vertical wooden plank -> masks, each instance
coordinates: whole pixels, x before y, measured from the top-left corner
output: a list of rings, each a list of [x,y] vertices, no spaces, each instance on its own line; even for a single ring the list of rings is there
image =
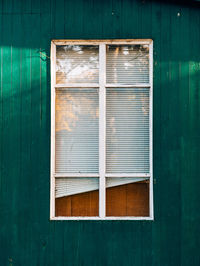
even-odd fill
[[[50,183],[50,168],[49,170],[50,162],[50,156],[47,156],[47,154],[50,155],[50,130],[49,132],[50,124],[50,98],[51,100],[50,94],[51,90],[50,85],[50,61],[51,29],[51,23],[50,18],[51,20],[50,14],[42,13],[40,21],[40,26],[41,30],[40,31],[41,36],[40,39],[40,131],[41,129],[40,138],[40,181],[42,192],[44,196],[44,199],[40,206],[42,210],[43,208],[49,204]],[[50,217],[50,210],[45,208],[47,210],[43,213],[46,217]],[[47,172],[49,176],[47,179]],[[45,185],[48,184],[48,186]]]
[[[121,26],[122,38],[130,38],[130,39],[135,37],[134,35],[135,27],[137,12],[135,12],[136,10],[136,2],[134,1],[121,1]],[[133,17],[133,13],[134,11],[134,15]],[[134,24],[134,28],[133,26]]]
[[[55,1],[55,0],[51,2],[52,8],[51,12],[52,32],[52,39],[62,38],[60,37],[64,35],[64,27],[63,23],[64,11],[64,5],[63,1]],[[54,112],[55,112],[54,100],[55,98],[55,91],[53,87],[55,83],[55,61],[56,49],[55,45],[52,45],[51,52],[51,58],[52,56],[51,63],[51,160],[54,156],[55,159],[55,154],[54,152],[52,153],[54,150],[55,141],[55,137],[52,130],[55,129],[54,120],[52,120],[55,116]],[[60,222],[59,224],[56,223],[54,227],[53,231],[55,235],[53,251],[53,262],[55,257],[57,258],[57,264],[59,265],[63,265],[64,263],[64,256],[63,252],[64,248],[64,241],[63,237],[60,237],[61,233],[63,235],[65,225],[61,226]],[[55,200],[53,203],[53,201],[55,197],[55,189],[52,189],[55,185],[55,180],[52,176],[52,175],[54,171],[54,164],[53,166],[51,162],[51,204],[52,207],[50,211],[51,211],[51,218],[54,211],[55,206],[54,208]],[[59,22],[59,15],[60,17],[62,22]],[[54,62],[54,67],[52,64],[52,58]]]
[[[23,0],[17,1],[19,0],[13,0],[12,3],[12,13],[14,14],[19,13],[17,14],[21,13],[22,9]]]
[[[168,185],[170,185],[170,198],[168,198],[168,210],[170,219],[168,223],[169,227],[168,231],[172,232],[168,235],[167,242],[173,242],[176,247],[176,252],[170,248],[170,256],[168,256],[168,263],[171,263],[176,260],[176,264],[181,264],[181,244],[180,240],[181,234],[181,180],[180,166],[181,164],[180,157],[180,136],[181,134],[179,125],[176,121],[180,121],[181,114],[180,113],[180,106],[181,102],[179,101],[180,89],[179,63],[182,56],[180,52],[180,6],[175,7],[177,8],[172,8],[170,13],[171,17],[170,24],[170,55],[169,78],[168,99],[169,109],[169,119],[170,123],[168,127],[168,139],[170,139],[170,144],[168,144],[169,156],[168,166],[169,172],[168,181]],[[170,221],[173,219],[173,222]]]
[[[50,14],[52,6],[51,4],[52,4],[51,0],[44,0],[40,1],[40,13],[44,15],[47,14],[51,15]]]
[[[1,197],[1,193],[2,185],[1,187],[2,181],[2,168],[3,170],[2,163],[3,155],[2,151],[2,147],[3,141],[2,140],[3,120],[3,101],[2,80],[2,60],[3,48],[1,45],[0,50],[0,199]],[[3,22],[2,24],[3,18],[2,14],[0,14],[0,42],[2,42],[2,34],[3,26],[2,28]]]
[[[122,1],[120,0],[116,1],[112,1],[112,38],[122,38],[121,35],[121,7]]]
[[[41,213],[40,218],[45,221],[49,220],[50,214],[50,118],[51,114],[50,109],[51,92],[50,83],[50,54],[51,32],[51,22],[50,9],[51,5],[46,0],[41,3],[40,31],[40,96],[40,149],[39,159],[40,163],[40,188],[42,201],[40,203],[38,207],[38,212]],[[40,256],[40,263],[43,264],[51,265],[54,254],[51,252],[53,245],[49,231],[54,232],[54,227],[52,223],[43,223],[39,226],[41,231],[44,236],[44,248],[41,249]],[[48,3],[49,9],[47,6]]]
[[[5,193],[4,188],[5,190],[5,168],[4,164],[5,156],[4,135],[4,123],[5,125],[4,118],[4,91],[3,80],[4,82],[3,75],[3,59],[4,61],[3,53],[5,48],[2,45],[0,48],[0,102],[0,142],[1,140],[0,149],[0,209],[1,207],[0,217],[2,225],[2,230],[1,228],[0,233],[1,241],[5,242],[3,247],[2,245],[2,251],[0,257],[1,263],[2,263],[6,264],[7,262],[8,250],[7,252],[8,246],[8,242],[6,238],[6,229],[7,217],[4,217],[3,213],[4,214],[7,208]],[[0,43],[3,43],[3,38],[5,38],[5,26],[4,22],[5,20],[3,15],[1,13],[0,18]]]
[[[180,119],[181,139],[181,205],[182,203],[181,210],[181,243],[182,247],[181,258],[183,265],[187,265],[191,259],[189,254],[191,249],[189,248],[190,244],[190,240],[191,232],[188,227],[187,206],[188,199],[190,200],[190,195],[188,195],[188,189],[190,181],[189,172],[190,149],[189,145],[189,125],[188,127],[189,121],[189,76],[190,46],[190,8],[186,8],[181,11],[181,16],[180,35],[181,41],[180,46],[180,50],[185,51],[181,59],[180,68],[179,73],[180,71],[180,101],[184,104],[181,104],[180,109],[181,115]]]
[[[31,1],[33,0],[21,0],[21,10],[22,14],[26,14],[29,13],[30,15],[31,11]]]
[[[65,1],[63,0],[59,1],[55,1],[55,11],[54,9],[55,15],[55,39],[60,39],[64,38],[65,26],[64,20],[65,16]]]
[[[40,61],[40,99],[39,103],[40,121],[39,148],[40,152],[38,157],[39,163],[39,177],[38,187],[40,191],[40,196],[41,200],[37,211],[41,214],[39,219],[44,221],[48,221],[50,217],[50,99],[51,99],[50,95],[51,91],[50,86],[50,55],[51,33],[51,18],[50,13],[51,7],[51,3],[45,0],[40,2],[40,41],[39,45]],[[46,223],[42,222],[44,223],[40,223],[39,229],[40,235],[40,246],[38,258],[38,264],[45,265],[51,265],[52,259],[54,255],[52,251],[53,247],[52,239],[49,233],[51,231],[53,236],[54,231],[54,227],[52,223]]]
[[[12,0],[3,0],[2,3],[2,12],[5,14],[11,14],[12,12]]]
[[[40,15],[36,14],[32,14],[30,18],[31,32],[30,31],[31,46],[30,44],[31,50],[30,64],[31,72],[30,71],[31,79],[31,135],[31,169],[30,175],[31,177],[31,186],[36,187],[32,191],[31,196],[33,201],[32,210],[32,215],[33,220],[38,219],[37,215],[38,201],[38,193],[41,192],[37,190],[40,186],[40,163],[39,158],[40,148],[39,143],[40,145],[40,132],[41,134],[40,127],[40,48],[39,50],[40,44]]]
[[[151,242],[152,248],[152,265],[160,265],[161,247],[160,243],[161,239],[161,235],[157,233],[160,232],[160,213],[162,209],[162,204],[158,204],[160,197],[162,193],[161,188],[161,183],[160,179],[162,178],[161,172],[162,174],[161,161],[161,128],[161,68],[162,64],[161,59],[161,25],[162,21],[161,8],[161,2],[152,2],[152,36],[154,48],[153,55],[153,63],[154,61],[153,70],[153,137],[153,170],[154,174],[153,176],[154,180],[153,184],[154,198],[154,221],[152,224],[152,244]],[[154,257],[153,254],[158,254]]]
[[[33,0],[35,1],[31,1],[31,12],[32,14],[36,14],[40,13],[40,2],[42,1],[38,0]]]
[[[101,15],[99,11],[100,11],[102,7],[103,6],[99,7],[99,3],[101,5],[103,4],[99,2],[94,0],[90,0],[84,1],[76,0],[77,2],[78,10],[75,9],[77,8],[72,7],[73,11],[73,15],[75,19],[77,25],[80,24],[83,30],[79,29],[78,32],[83,32],[86,39],[94,39],[98,38],[99,34],[100,31],[101,33],[101,23],[99,23],[99,18]],[[91,16],[87,14],[89,14],[94,14]]]
[[[32,189],[30,173],[31,166],[30,159],[31,133],[31,81],[30,52],[30,48],[31,38],[24,38],[21,53],[20,74],[21,72],[21,125],[20,123],[21,131],[21,138],[20,142],[21,148],[21,162],[20,166],[21,170],[21,180],[20,185],[23,189],[21,191],[21,207],[23,211],[21,214],[19,219],[20,223],[20,238],[19,242],[23,243],[27,243],[22,250],[26,255],[25,259],[30,256],[30,244],[31,224],[26,222],[31,220],[31,216],[30,205],[32,205]],[[26,14],[22,14],[21,21],[22,29],[21,27],[22,36],[29,36],[31,30],[30,19],[30,15]]]
[[[31,220],[34,225],[32,228],[33,237],[31,245],[31,258],[34,264],[38,264],[38,257],[35,257],[35,248],[37,244],[37,238],[34,237],[34,232],[37,232],[37,235],[40,236],[40,224],[39,222],[41,218],[38,214],[38,207],[42,199],[40,186],[41,182],[40,173],[40,163],[39,159],[40,149],[40,135],[41,131],[40,126],[40,33],[40,14],[35,11],[36,13],[31,14],[30,19],[30,24],[31,28],[30,37],[31,42],[30,45],[31,50],[30,53],[30,81],[31,111],[30,123],[31,128],[30,159],[30,179],[32,208],[31,211]]]
[[[10,220],[14,221],[12,231],[12,253],[10,256],[15,263],[19,262],[18,253],[19,255],[19,250],[15,248],[18,244],[19,240],[19,227],[17,224],[17,219],[19,216],[19,211],[21,204],[21,199],[20,192],[23,187],[20,184],[20,174],[21,176],[20,167],[20,132],[21,101],[20,73],[20,64],[21,50],[20,46],[21,30],[21,16],[18,14],[12,16],[12,49],[11,72],[10,110],[11,134],[10,142],[12,156],[11,157],[10,178],[10,187],[12,187],[12,190],[10,190],[11,195],[11,205],[9,208],[11,211]]]
[[[170,114],[169,110],[171,104],[170,97],[173,93],[171,87],[170,75],[171,75],[170,69],[171,57],[171,39],[172,37],[170,33],[171,23],[171,14],[172,6],[169,4],[162,3],[161,8],[161,17],[162,15],[161,27],[161,84],[160,88],[161,92],[161,99],[160,97],[161,105],[161,151],[166,151],[161,153],[161,167],[162,171],[158,181],[160,190],[162,191],[159,198],[160,202],[162,202],[162,209],[160,209],[160,215],[159,219],[160,223],[160,235],[161,233],[160,246],[161,250],[160,257],[160,264],[165,263],[170,264],[175,257],[176,253],[171,245],[169,247],[167,243],[173,240],[173,236],[175,239],[177,235],[171,234],[173,228],[173,221],[166,217],[173,217],[172,211],[172,200],[169,205],[169,197],[168,192],[169,190],[173,193],[175,193],[175,188],[173,185],[173,181],[172,177],[174,168],[169,167],[170,162],[171,148],[172,150],[171,144],[173,141],[171,138],[171,130],[173,130],[174,123],[170,124]],[[170,255],[165,253],[166,247],[169,251]],[[166,179],[167,183],[168,190],[166,190]],[[173,204],[177,205],[175,201]]]
[[[140,38],[152,38],[152,29],[151,25],[152,17],[152,1],[141,1],[141,6],[140,25],[141,29],[139,34],[140,36]]]
[[[11,75],[12,71],[11,67],[12,55],[12,23],[10,15],[2,15],[2,39],[7,38],[7,45],[2,46],[2,95],[3,99],[2,106],[3,125],[2,138],[3,147],[2,148],[2,153],[4,154],[3,161],[3,171],[2,173],[3,177],[4,187],[2,192],[7,200],[9,186],[10,170],[9,164],[11,157],[12,152],[10,144],[11,132],[12,130],[10,121],[11,105]],[[7,209],[10,203],[8,197]]]
[[[102,37],[100,37],[100,39],[102,38],[106,39],[111,39],[113,38],[112,29],[112,18],[113,14],[112,9],[112,0],[104,0],[102,1],[101,2],[101,10],[105,10],[104,11],[102,15],[102,19],[101,23],[102,29]]]
[[[83,3],[86,3],[82,0],[74,0],[74,2],[73,3],[69,1],[65,1],[64,8],[64,26],[63,24],[65,37],[67,39],[73,39],[84,38],[82,37],[87,38],[86,34],[85,33],[85,26],[83,25],[87,24],[87,19],[84,19],[83,17],[84,9],[85,11]]]

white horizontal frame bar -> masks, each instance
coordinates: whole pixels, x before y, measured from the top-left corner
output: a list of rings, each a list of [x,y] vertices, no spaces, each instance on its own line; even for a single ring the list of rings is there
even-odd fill
[[[115,217],[107,217],[103,218],[99,217],[69,217],[57,216],[59,217],[54,217],[50,219],[53,220],[72,220],[76,221],[83,220],[100,220],[105,221],[122,220],[148,220],[153,221],[154,219],[154,218],[149,216],[147,217],[137,217],[125,216],[121,217],[123,216]]]
[[[106,39],[108,40],[52,40],[52,42],[56,45],[66,45],[70,44],[83,45],[91,45],[108,44],[122,44],[120,45],[129,44],[133,44],[137,45],[144,44],[151,44],[152,40],[152,39],[118,39],[120,40],[116,39],[115,40],[109,39],[110,40]]]
[[[86,88],[84,87],[89,88],[98,88],[99,86],[99,84],[97,83],[75,83],[71,84],[73,83],[70,83],[66,84],[57,84],[56,83],[55,88],[83,88],[81,87]]]
[[[61,174],[57,173],[53,176],[55,176],[55,178],[59,178],[72,177],[78,177],[76,178],[84,177],[82,178],[86,177],[90,177],[92,178],[99,177],[99,174],[89,173],[84,174],[82,173],[63,173]]]
[[[137,177],[149,177],[152,175],[144,173],[139,174],[141,173],[134,174],[130,174],[124,173],[120,174],[122,173],[118,174],[105,174],[105,177],[119,178],[126,177],[136,178]]]
[[[148,83],[141,84],[142,83],[138,84],[129,85],[119,84],[107,84],[104,86],[109,88],[109,87],[113,88],[112,87],[116,88],[120,87],[121,88],[149,88],[152,86]]]

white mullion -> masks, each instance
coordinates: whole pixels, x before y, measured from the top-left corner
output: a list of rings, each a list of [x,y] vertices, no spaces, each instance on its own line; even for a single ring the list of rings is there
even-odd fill
[[[149,198],[150,196],[149,202],[150,216],[153,220],[154,216],[153,203],[153,41],[151,41],[151,43],[149,45],[149,70],[150,76],[149,74],[150,80],[150,98],[149,96],[150,102],[150,110],[149,114],[150,116],[149,125],[150,131],[149,129],[150,135],[150,152],[149,156],[150,160],[150,186],[149,191],[150,189]]]
[[[99,81],[100,85],[99,94],[99,176],[100,174],[99,183],[99,217],[104,219],[105,215],[105,208],[106,196],[105,171],[105,134],[106,120],[105,122],[106,116],[106,96],[105,89],[106,61],[105,63],[106,57],[106,48],[105,44],[100,44],[99,47]]]
[[[117,84],[111,83],[113,84],[106,84],[106,87],[111,88],[150,88],[151,86],[152,85],[148,83],[132,84],[134,85],[126,84],[128,85],[121,84]]]
[[[55,69],[56,61],[56,46],[52,41],[51,46],[51,185],[50,206],[50,218],[56,217],[55,216],[55,93],[56,73]]]
[[[91,173],[84,173],[86,174],[82,173],[59,173],[61,174],[57,173],[55,175],[56,179],[57,177],[60,178],[75,177],[79,178],[79,177],[83,178],[81,177],[85,178],[87,177],[94,178],[98,178],[99,176],[99,174]]]
[[[98,88],[99,86],[100,85],[96,83],[92,84],[94,83],[79,83],[81,84],[77,83],[72,83],[74,84],[70,83],[65,83],[67,84],[56,84],[55,87],[58,88]]]
[[[133,174],[129,173],[131,174],[125,173],[120,174],[122,173],[117,173],[115,174],[105,174],[105,177],[114,178],[126,177],[135,178],[141,177],[142,178],[150,177],[152,175],[145,173],[139,173]]]

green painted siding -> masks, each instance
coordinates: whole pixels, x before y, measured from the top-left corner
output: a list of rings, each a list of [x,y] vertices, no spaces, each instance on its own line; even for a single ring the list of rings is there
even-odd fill
[[[199,176],[200,152],[200,4],[190,1],[180,4],[168,1],[128,0],[21,0],[0,0],[0,94],[1,98],[0,111],[0,250],[0,266],[18,266],[41,265],[53,266],[68,265],[103,265],[126,266],[130,265],[159,266],[175,265],[192,266],[200,265],[199,249],[200,245],[200,180]],[[154,199],[155,221],[101,221],[68,222],[64,221],[49,221],[50,167],[50,39],[67,39],[150,38],[154,39]]]

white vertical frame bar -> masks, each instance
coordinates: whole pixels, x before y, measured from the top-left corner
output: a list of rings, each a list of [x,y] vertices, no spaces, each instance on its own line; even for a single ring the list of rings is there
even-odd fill
[[[50,185],[51,189],[50,202],[50,217],[51,219],[55,217],[55,91],[56,77],[56,73],[55,69],[56,65],[56,46],[52,41],[51,44],[51,180]]]
[[[150,114],[149,112],[150,118],[149,122],[150,132],[150,184],[149,193],[150,191],[149,198],[150,199],[149,202],[150,216],[153,220],[154,218],[153,199],[153,42],[152,39],[149,45],[149,65],[150,89],[149,94],[150,92],[150,98],[149,96],[150,102]]]
[[[100,174],[99,181],[99,217],[103,219],[105,217],[106,209],[105,211],[106,201],[106,196],[105,165],[105,150],[106,130],[105,131],[106,123],[106,94],[105,90],[106,74],[106,45],[102,43],[99,46],[99,81],[100,85],[99,92],[99,176]]]

